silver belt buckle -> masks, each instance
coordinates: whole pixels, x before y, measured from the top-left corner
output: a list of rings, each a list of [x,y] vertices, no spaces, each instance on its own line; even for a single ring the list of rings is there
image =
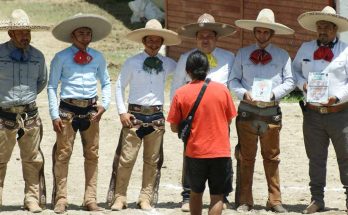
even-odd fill
[[[257,107],[262,108],[268,107],[266,106],[268,105],[264,102],[256,101],[256,103],[255,103]]]
[[[328,112],[328,108],[326,107],[319,107],[319,112],[322,114],[327,114]]]
[[[88,105],[88,101],[84,100],[72,100],[74,104],[75,104],[80,107],[87,107]]]
[[[153,110],[152,112],[152,107],[150,107],[142,106],[141,109],[141,113],[147,115],[148,115],[152,114]]]
[[[25,106],[19,106],[15,107],[10,107],[9,110],[11,113],[18,113],[16,114],[20,113],[23,113],[25,109]]]
[[[151,124],[152,123],[148,123],[146,122],[141,125],[142,126],[145,128],[149,127]]]

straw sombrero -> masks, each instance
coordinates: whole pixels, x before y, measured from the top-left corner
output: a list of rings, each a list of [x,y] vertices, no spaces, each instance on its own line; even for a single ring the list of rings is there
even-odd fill
[[[334,8],[330,7],[331,6],[327,6],[321,11],[313,11],[304,13],[299,16],[297,20],[302,27],[308,30],[316,32],[317,30],[316,23],[319,21],[326,21],[331,22],[337,25],[338,29],[337,31],[340,32],[348,31],[348,19],[344,17],[337,14]]]
[[[110,22],[105,18],[99,15],[91,14],[84,14],[80,13],[66,19],[55,26],[52,31],[53,36],[57,39],[61,41],[70,43],[72,42],[71,37],[71,33],[78,28],[85,27],[92,29],[92,38],[91,42],[95,42],[104,38],[111,32],[112,26]]]
[[[164,29],[159,21],[155,19],[148,20],[144,28],[137,29],[127,34],[126,38],[130,40],[135,42],[142,43],[142,39],[146,36],[151,36],[149,35],[155,36],[159,36],[163,38],[164,39],[163,44],[168,46],[172,45],[176,45],[181,43],[181,39],[180,38],[176,32],[170,30]]]
[[[236,26],[237,26],[244,29],[254,31],[252,30],[256,27],[266,28],[274,30],[275,34],[284,35],[293,34],[294,30],[280,23],[275,22],[274,12],[270,9],[266,8],[260,11],[258,15],[256,20],[236,20],[235,22]]]
[[[0,30],[4,31],[13,30],[24,30],[39,31],[43,31],[48,30],[51,28],[49,26],[37,25],[35,25],[31,24],[29,18],[27,14],[24,10],[20,9],[16,9],[12,11],[11,16],[7,19],[0,22]]]
[[[228,36],[234,33],[235,33],[235,29],[236,28],[231,25],[227,25],[229,24],[215,22],[215,19],[212,15],[205,13],[199,17],[197,21],[197,23],[188,24],[181,27],[178,30],[179,35],[190,38],[196,38],[196,33],[201,30],[211,30],[216,32],[217,33],[217,37],[221,37]]]

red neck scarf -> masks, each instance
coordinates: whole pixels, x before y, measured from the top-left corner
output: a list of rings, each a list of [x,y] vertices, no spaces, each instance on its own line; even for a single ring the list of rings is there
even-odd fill
[[[265,65],[271,62],[272,58],[271,54],[265,50],[263,49],[258,49],[254,51],[253,51],[250,55],[249,59],[255,64],[261,63],[261,64]]]
[[[326,61],[331,62],[334,56],[333,52],[332,52],[331,48],[330,48],[326,46],[321,46],[314,52],[313,56],[314,60],[320,60],[322,59]]]
[[[93,57],[86,52],[84,51],[79,50],[74,56],[74,60],[77,64],[84,65],[90,63],[93,59]]]

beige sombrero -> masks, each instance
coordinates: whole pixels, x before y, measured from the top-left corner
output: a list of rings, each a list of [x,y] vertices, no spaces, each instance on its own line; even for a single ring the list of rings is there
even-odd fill
[[[321,20],[331,22],[337,25],[338,29],[337,31],[340,32],[348,31],[348,19],[344,17],[337,14],[334,8],[330,7],[331,6],[327,6],[321,11],[313,11],[304,13],[299,16],[297,20],[302,27],[308,30],[316,32],[317,30],[316,23]]]
[[[212,15],[205,13],[199,17],[197,21],[197,23],[188,24],[181,27],[178,30],[179,35],[190,38],[196,38],[196,33],[201,30],[211,30],[216,32],[217,33],[217,37],[221,37],[228,36],[234,33],[235,33],[235,29],[236,28],[231,25],[227,25],[229,24],[215,22],[215,19]]]
[[[256,20],[236,20],[235,22],[236,26],[237,26],[244,29],[253,31],[254,27],[259,27],[266,28],[274,30],[275,34],[284,35],[293,34],[294,30],[280,23],[275,22],[274,12],[270,9],[266,8],[260,11],[258,15]]]
[[[155,19],[148,20],[144,28],[137,29],[127,34],[126,38],[130,40],[135,42],[142,43],[142,39],[146,36],[150,36],[150,35],[163,37],[162,38],[164,39],[163,45],[167,45],[167,46],[180,44],[181,40],[177,33],[173,31],[162,28],[162,27],[161,23],[157,20]]]
[[[110,22],[105,18],[99,15],[91,14],[85,14],[79,13],[62,21],[53,28],[52,33],[55,38],[61,41],[70,43],[72,42],[71,38],[71,34],[74,30],[78,28],[85,27],[92,29],[92,38],[91,42],[95,42],[104,38],[111,32],[112,26]]]
[[[0,30],[4,31],[13,30],[24,30],[39,31],[43,31],[48,30],[51,28],[49,26],[37,25],[35,25],[31,24],[29,18],[27,14],[24,10],[20,9],[16,9],[12,11],[11,15],[8,19],[1,21],[0,22]]]

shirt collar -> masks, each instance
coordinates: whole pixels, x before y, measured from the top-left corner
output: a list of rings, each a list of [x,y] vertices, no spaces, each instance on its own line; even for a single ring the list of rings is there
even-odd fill
[[[16,49],[17,49],[17,48],[12,40],[9,40],[7,43],[7,47],[10,52]],[[25,49],[26,52],[30,52],[31,51],[30,44],[27,49]]]
[[[71,50],[72,50],[74,54],[78,52],[79,50],[76,46],[72,44],[71,46]],[[90,52],[90,48],[88,47],[87,46],[86,52],[89,53]]]

